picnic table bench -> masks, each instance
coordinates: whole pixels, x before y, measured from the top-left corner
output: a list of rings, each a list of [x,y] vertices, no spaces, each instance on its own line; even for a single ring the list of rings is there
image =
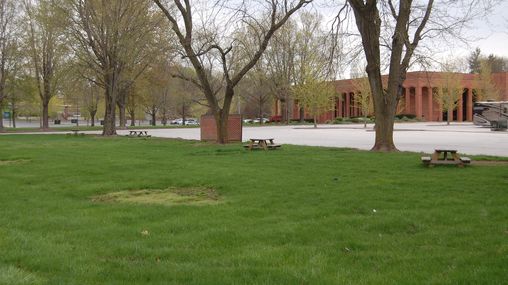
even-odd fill
[[[435,165],[457,165],[458,167],[462,167],[466,164],[470,164],[472,160],[468,157],[459,157],[457,150],[453,149],[435,149],[434,153],[430,156],[421,157],[421,161],[427,166],[431,167]]]
[[[72,134],[76,136],[80,135],[84,135],[84,133],[80,133],[80,130],[78,129],[71,129]],[[69,135],[71,135],[70,132]]]
[[[279,148],[282,146],[279,144],[275,144],[274,142],[274,138],[251,138],[248,144],[244,145],[244,148],[251,150],[256,149],[262,149],[266,150]]]
[[[151,135],[149,135],[147,131],[142,131],[130,130],[128,135],[126,136],[135,137],[133,136],[142,137],[151,137]]]

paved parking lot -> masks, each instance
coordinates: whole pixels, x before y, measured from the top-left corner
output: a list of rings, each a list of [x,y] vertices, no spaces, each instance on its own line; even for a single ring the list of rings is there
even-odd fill
[[[493,132],[488,128],[478,127],[470,123],[453,123],[449,126],[444,123],[403,123],[395,125],[394,140],[398,149],[402,151],[409,151],[431,153],[437,148],[448,148],[457,149],[460,153],[477,155],[481,154],[508,157],[508,132]],[[243,127],[243,139],[256,138],[274,138],[276,143],[314,146],[345,147],[368,150],[373,146],[375,135],[372,124],[365,128],[360,123],[350,125],[319,125],[316,130],[311,126],[281,126]],[[150,135],[155,137],[178,138],[200,140],[200,128],[176,128],[174,129],[146,129]],[[117,131],[121,135],[128,134],[128,131]],[[98,134],[101,132],[84,132],[92,134]]]
[[[448,126],[444,123],[423,123],[403,123],[395,125],[394,140],[398,149],[402,151],[410,151],[430,153],[436,148],[450,148],[457,149],[460,153],[471,154],[480,154],[502,156],[508,156],[508,132],[493,132],[488,128],[478,127],[470,123],[454,123]],[[373,146],[375,135],[371,124],[365,130],[362,125],[320,125],[316,130],[311,126],[277,126],[255,127],[243,127],[243,139],[256,138],[274,138],[277,143],[315,146],[346,147],[368,150]],[[156,130],[148,130],[151,135],[158,137],[178,138],[199,140],[200,136],[199,129],[160,129]]]

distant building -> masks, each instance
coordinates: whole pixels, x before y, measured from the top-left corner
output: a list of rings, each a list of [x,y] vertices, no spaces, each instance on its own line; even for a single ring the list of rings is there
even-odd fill
[[[403,94],[403,98],[399,104],[397,113],[413,115],[417,118],[426,121],[442,121],[446,118],[447,114],[443,113],[439,105],[433,98],[433,88],[438,87],[443,84],[444,73],[440,72],[423,72],[408,72],[405,80],[403,84],[404,89]],[[358,93],[352,79],[335,81],[336,90],[338,95],[333,110],[325,113],[318,118],[318,123],[323,123],[339,117],[357,117],[363,115],[360,108],[355,99],[355,94]],[[458,103],[456,110],[454,110],[452,121],[472,121],[473,117],[473,104],[477,101],[474,90],[477,88],[478,80],[478,74],[461,74],[464,92]],[[508,101],[508,72],[492,73],[492,80],[499,92],[500,100]],[[289,102],[290,109],[287,113],[292,120],[299,120],[301,112],[297,102]],[[274,106],[274,115],[284,117],[284,107],[278,99]],[[387,75],[382,77],[387,80]]]

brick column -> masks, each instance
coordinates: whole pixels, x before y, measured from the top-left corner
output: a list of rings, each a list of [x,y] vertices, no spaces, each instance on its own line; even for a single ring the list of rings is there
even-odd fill
[[[420,119],[422,118],[422,88],[419,86],[418,85],[415,89],[415,113],[417,118]]]
[[[468,88],[467,95],[467,112],[466,117],[467,121],[473,121],[473,99],[472,88]]]
[[[340,94],[339,107],[340,105],[339,111],[340,117],[344,117],[345,115],[343,111],[343,110],[345,103],[345,98],[344,93],[342,93]]]
[[[346,95],[345,105],[346,117],[350,117],[351,116],[350,113],[350,102],[351,104],[350,97],[350,92],[347,92]]]
[[[427,121],[434,121],[433,110],[433,92],[432,87],[428,87],[428,93],[427,91],[428,97],[428,110]]]

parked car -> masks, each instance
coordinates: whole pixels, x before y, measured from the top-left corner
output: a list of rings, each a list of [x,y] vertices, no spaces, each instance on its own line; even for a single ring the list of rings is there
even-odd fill
[[[251,119],[243,119],[243,123],[251,123],[254,121]]]
[[[197,120],[193,119],[189,119],[185,121],[185,125],[194,126],[198,126],[199,124],[199,122]]]
[[[269,119],[267,118],[256,118],[252,120],[252,123],[261,123],[259,122],[268,123],[269,121]]]
[[[184,121],[183,118],[180,118],[170,121],[171,126],[172,125],[199,125],[199,122],[194,118],[186,118],[184,123]]]
[[[183,125],[183,119],[181,118],[179,119],[175,119],[171,121],[170,122],[171,125]]]

